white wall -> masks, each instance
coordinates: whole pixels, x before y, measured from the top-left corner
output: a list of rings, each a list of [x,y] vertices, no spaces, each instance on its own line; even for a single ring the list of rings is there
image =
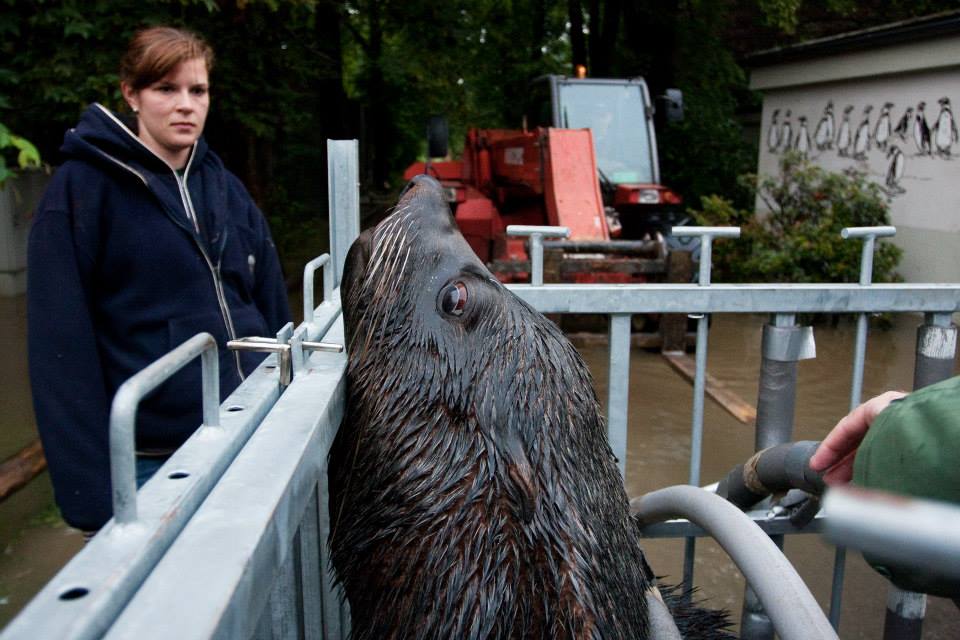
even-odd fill
[[[905,252],[899,271],[909,282],[960,282],[960,143],[954,141],[939,150],[933,130],[941,111],[940,98],[949,97],[951,112],[960,109],[960,66],[954,66],[812,84],[775,87],[776,67],[764,69],[764,97],[758,170],[761,174],[776,175],[783,144],[773,151],[767,146],[774,110],[779,110],[778,121],[781,130],[789,109],[793,147],[800,130],[799,116],[806,116],[811,145],[808,157],[823,168],[834,171],[857,167],[882,186],[890,201],[891,221],[899,229],[895,241]],[[905,139],[892,132],[884,150],[874,138],[882,108],[888,102],[894,104],[890,110],[891,129],[895,127],[908,107],[915,109]],[[925,117],[931,132],[931,153],[922,153],[914,140],[913,128],[917,105],[925,101]],[[833,101],[834,133],[831,148],[818,149],[814,137],[828,101]],[[864,107],[873,105],[869,117],[869,147],[858,157],[854,157],[855,132],[864,118]],[[851,139],[848,155],[841,155],[837,147],[844,109],[852,105],[849,115]],[[888,176],[895,155],[894,146],[902,153],[903,167],[901,177]],[[785,70],[785,76],[795,75],[795,69]],[[960,64],[960,49],[958,45],[956,62]]]
[[[27,239],[33,211],[49,179],[48,175],[41,171],[30,171],[7,181],[0,191],[0,296],[12,296],[24,294],[26,290],[26,267]]]

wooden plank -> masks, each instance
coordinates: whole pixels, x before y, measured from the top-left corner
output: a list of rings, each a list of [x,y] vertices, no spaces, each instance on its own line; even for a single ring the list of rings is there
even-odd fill
[[[28,483],[47,468],[40,440],[36,439],[18,452],[0,464],[0,503]]]
[[[726,387],[724,383],[707,373],[705,383],[706,394],[719,404],[726,411],[743,424],[750,425],[756,424],[756,408],[748,403]],[[670,366],[690,382],[694,380],[696,368],[694,359],[684,353],[661,353]]]

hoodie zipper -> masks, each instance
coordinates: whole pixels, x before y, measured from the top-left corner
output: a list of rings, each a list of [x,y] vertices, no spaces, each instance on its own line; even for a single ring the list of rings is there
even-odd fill
[[[185,213],[192,223],[197,235],[192,237],[210,271],[223,321],[230,340],[236,340],[237,336],[224,292],[219,264],[215,267],[208,254],[199,239],[199,226],[186,185],[186,180],[193,158],[196,147],[195,143],[186,167],[183,180],[172,167],[150,149],[107,109],[98,104],[102,111],[125,132],[132,137],[148,151],[166,164],[173,174],[178,187]],[[135,175],[149,188],[148,182],[142,174],[104,151],[97,149],[102,155]],[[246,380],[242,369],[239,352],[233,351],[234,358],[240,380]]]

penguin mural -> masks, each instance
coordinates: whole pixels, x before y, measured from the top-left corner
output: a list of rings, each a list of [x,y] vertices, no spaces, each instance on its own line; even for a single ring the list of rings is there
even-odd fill
[[[941,106],[934,129],[933,139],[938,154],[944,157],[949,158],[951,154],[951,147],[953,143],[958,141],[958,129],[951,109],[949,97],[943,97],[938,102]]]
[[[834,137],[834,125],[833,102],[828,101],[814,134],[814,141],[818,150],[832,149]]]
[[[913,107],[907,107],[907,108],[894,129],[894,132],[900,137],[902,141],[906,141],[908,134],[910,133],[913,116]]]
[[[850,124],[849,120],[850,116],[850,112],[854,109],[854,105],[848,105],[844,110],[841,123],[836,141],[837,145],[838,153],[841,157],[848,157],[849,151],[852,140]]]
[[[799,116],[799,130],[794,145],[794,149],[800,153],[805,157],[807,156],[811,146],[811,139],[806,122],[807,120],[805,116]]]
[[[878,148],[885,151],[892,131],[890,113],[890,109],[895,105],[887,101],[883,106],[874,131],[874,140]]]
[[[900,186],[899,182],[903,175],[905,160],[904,155],[900,149],[896,144],[891,144],[888,149],[886,154],[888,162],[885,180],[887,193],[891,195],[896,195],[904,193],[905,189]]]
[[[791,116],[791,111],[789,108],[785,114],[785,119],[781,126],[779,139],[783,150],[786,151],[790,149],[793,138],[792,127],[790,120]]]
[[[779,146],[780,136],[779,138],[780,132],[778,119],[780,111],[779,109],[774,109],[772,116],[770,127],[768,131],[767,141],[768,149],[771,153],[776,153]]]
[[[931,155],[931,139],[930,130],[925,118],[925,102],[921,101],[917,106],[913,129],[913,135],[915,143],[918,149],[918,155]]]
[[[865,105],[863,113],[863,118],[857,129],[854,140],[854,152],[853,157],[859,160],[866,160],[867,152],[870,148],[870,114],[872,110],[872,105]]]

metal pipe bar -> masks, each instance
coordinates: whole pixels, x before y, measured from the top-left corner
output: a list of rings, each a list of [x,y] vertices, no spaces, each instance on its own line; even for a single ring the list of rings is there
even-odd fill
[[[834,639],[838,637],[815,600],[796,571],[773,541],[740,510],[715,494],[690,486],[675,486],[649,493],[631,501],[631,510],[642,524],[657,522],[680,516],[685,517],[707,530],[730,556],[755,590],[782,640]]]
[[[538,285],[543,285],[543,238],[548,237],[569,237],[569,228],[564,227],[526,225],[508,225],[506,230],[507,236],[528,236],[530,241],[531,284]]]
[[[955,535],[960,529],[960,507],[942,502],[902,496],[893,496],[883,492],[848,486],[831,488],[825,495],[824,508],[828,516],[825,523],[825,536],[832,542],[857,549],[882,562],[911,567],[960,582],[960,536]]]
[[[627,420],[629,400],[630,338],[631,318],[629,314],[611,314],[609,321],[609,357],[608,376],[607,421],[608,440],[617,459],[621,475],[625,480],[625,474],[627,451]]]
[[[755,452],[789,442],[792,436],[794,422],[798,360],[815,356],[812,339],[812,332],[807,328],[796,326],[796,315],[791,313],[778,313],[764,326],[761,350],[762,354],[757,405],[757,415],[755,435]],[[755,585],[750,583],[746,586],[741,621],[741,635],[748,640],[772,640],[774,634],[771,619],[764,609]],[[771,539],[776,546],[783,547],[783,536],[775,536]]]
[[[630,255],[655,253],[661,248],[663,243],[652,240],[613,240],[604,242],[598,241],[558,240],[543,241],[543,249],[561,250],[567,253],[593,253]]]
[[[870,286],[872,282],[873,258],[876,238],[895,236],[896,228],[892,226],[874,226],[870,227],[848,227],[841,230],[841,237],[845,239],[852,238],[865,238],[861,251],[861,265],[859,283],[863,286]],[[851,412],[862,402],[863,374],[866,354],[866,346],[868,327],[868,315],[860,312],[857,318],[857,328],[854,346],[854,353],[849,408]],[[842,590],[845,571],[846,551],[841,545],[835,549],[835,555],[831,591],[831,599],[829,618],[833,627],[839,629],[842,601]]]
[[[315,271],[319,268],[323,268],[323,300],[327,301],[331,298],[333,290],[333,268],[330,264],[330,254],[323,254],[310,261],[304,266],[303,277],[303,323],[313,323],[314,303],[314,281]]]
[[[569,237],[570,231],[568,227],[559,226],[537,225],[508,225],[506,229],[507,236],[527,236],[540,235],[546,237]]]
[[[127,525],[137,522],[137,503],[135,426],[137,410],[141,400],[192,361],[198,356],[202,356],[203,426],[219,427],[219,371],[216,340],[208,333],[200,333],[189,339],[130,378],[120,386],[113,398],[109,423],[111,476],[114,519],[117,525]]]
[[[220,429],[199,429],[171,457],[158,474],[139,490],[138,523],[134,526],[119,526],[113,519],[46,585],[0,635],[5,640],[44,638],[68,638],[80,640],[100,638],[116,618],[204,500],[230,463],[260,424],[280,395],[279,374],[276,356],[268,356],[259,366],[220,406]],[[315,322],[308,335],[315,338],[323,335],[340,314],[339,295],[336,291],[331,301],[321,303],[315,314]]]
[[[783,515],[771,516],[769,509],[757,509],[743,513],[763,531],[770,536],[819,533],[823,531],[825,516],[822,511],[815,516],[811,522],[800,528],[791,522],[789,515]],[[702,527],[685,519],[672,519],[645,525],[641,533],[642,538],[706,537],[712,535]]]
[[[360,232],[359,185],[359,149],[357,140],[327,140],[329,229],[329,240],[332,268],[332,289],[339,286],[349,248]]]
[[[706,364],[708,349],[708,336],[709,320],[705,314],[700,314],[697,320],[697,332],[695,352],[695,367],[692,414],[691,421],[691,454],[689,466],[689,484],[696,486],[700,484],[700,473],[702,452],[703,424],[706,378]],[[714,237],[722,237],[735,238],[740,236],[739,227],[696,227],[674,226],[671,233],[678,237],[700,237],[699,273],[697,287],[709,287],[711,283],[712,257],[712,242]],[[685,594],[692,594],[696,542],[695,538],[689,536],[685,541],[684,551],[683,580]]]
[[[538,285],[508,284],[511,291],[543,313],[799,313],[822,312],[826,313],[925,312],[948,314],[960,311],[960,284],[942,284],[882,283],[867,288],[856,284],[714,284],[706,288],[695,284],[565,284]]]
[[[346,354],[313,354],[307,364],[311,374],[297,376],[205,501],[204,510],[193,517],[105,636],[110,639],[157,639],[244,638],[255,628],[277,577],[277,570],[295,553],[297,534],[317,497],[316,489],[326,484],[326,460],[330,444],[342,419],[345,403]],[[338,595],[324,591],[322,601],[303,604],[327,609]],[[324,340],[343,341],[342,319],[331,330]],[[326,554],[327,531],[321,529],[322,555]]]

